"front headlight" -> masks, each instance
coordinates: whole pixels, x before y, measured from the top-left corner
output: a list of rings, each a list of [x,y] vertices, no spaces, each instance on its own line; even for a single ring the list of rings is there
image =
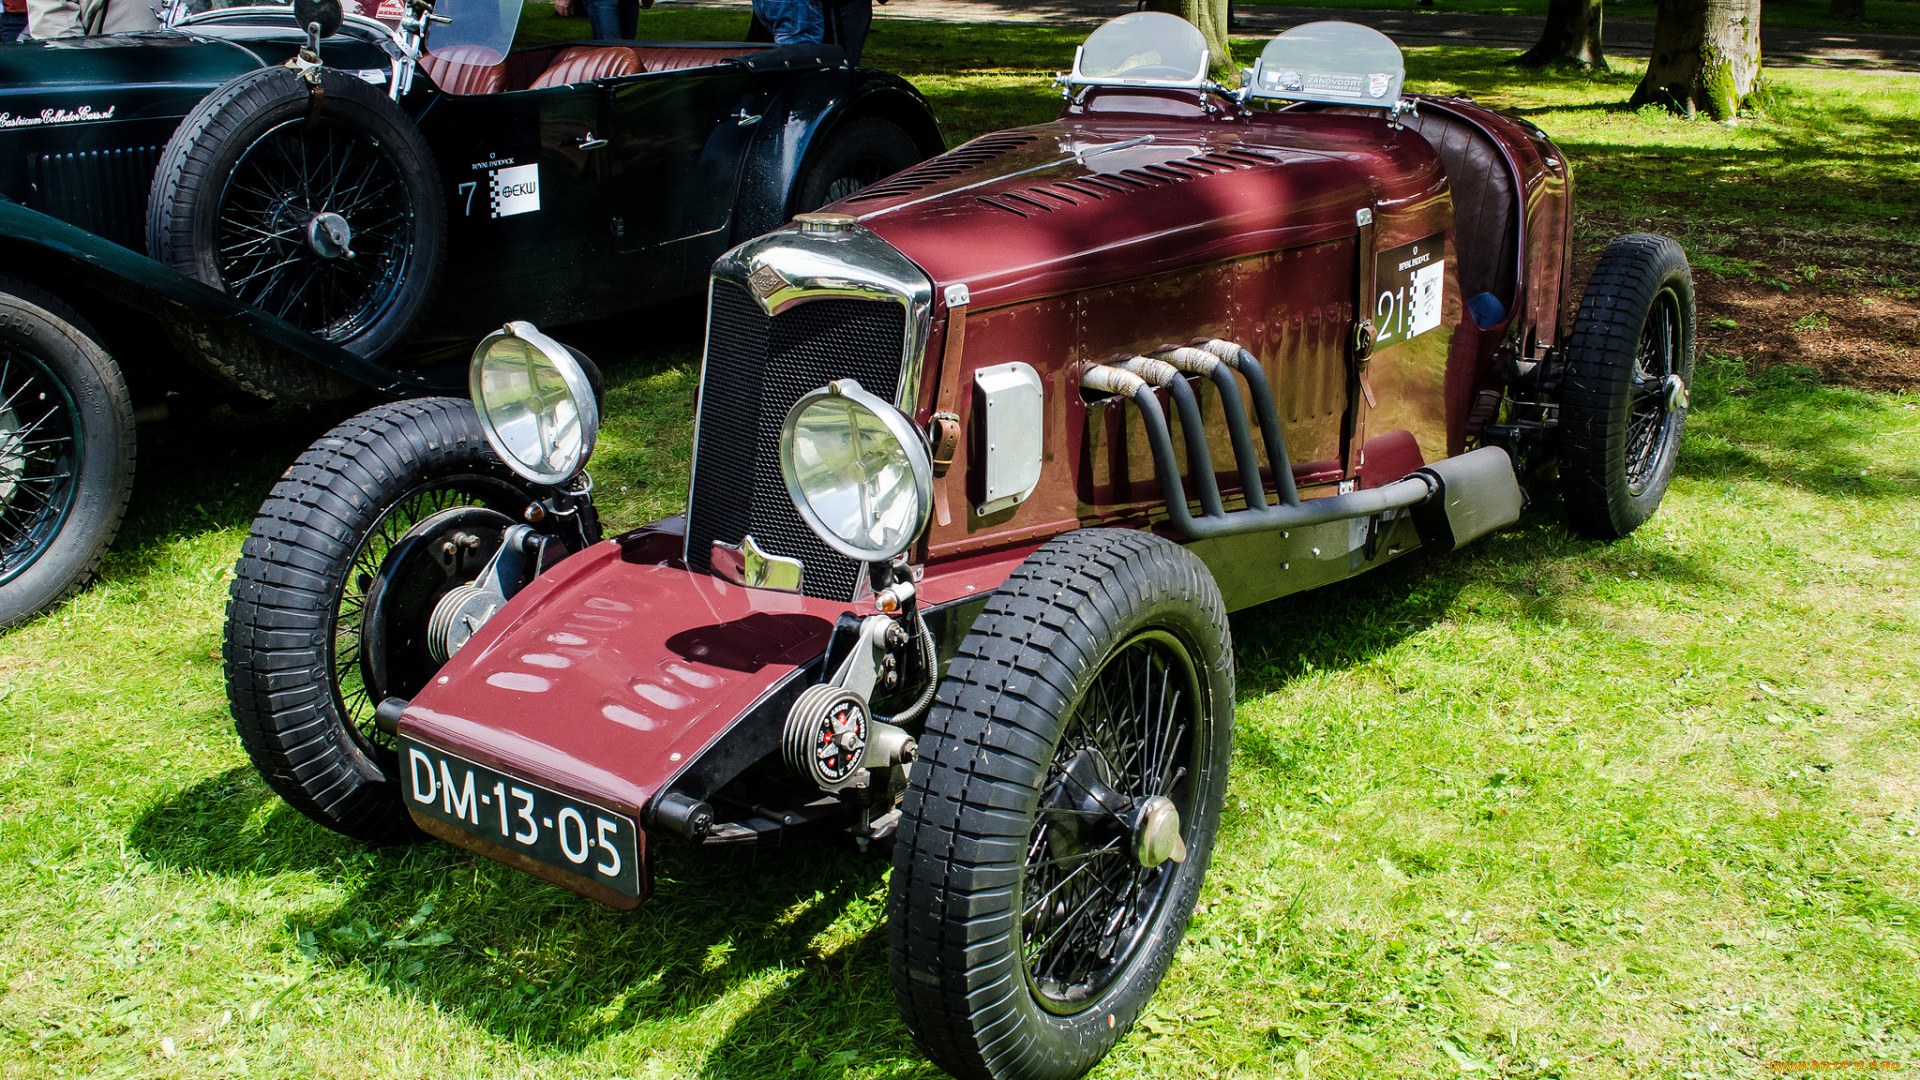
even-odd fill
[[[929,453],[912,423],[897,408],[862,389],[856,381],[845,378],[802,396],[788,413],[780,431],[780,468],[790,496],[805,521],[828,546],[845,556],[866,562],[887,561],[906,550],[924,529],[931,509],[932,468]]]
[[[599,415],[590,377],[568,349],[527,322],[517,321],[483,340],[474,352],[470,368],[470,393],[488,441],[510,468],[529,480],[542,485],[562,485],[582,471],[596,441]]]

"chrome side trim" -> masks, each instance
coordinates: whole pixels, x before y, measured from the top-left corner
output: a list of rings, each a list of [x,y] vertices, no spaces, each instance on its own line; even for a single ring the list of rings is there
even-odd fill
[[[807,232],[791,227],[751,240],[722,255],[715,265],[712,278],[736,283],[748,291],[768,316],[777,315],[805,301],[824,298],[859,299],[898,303],[906,312],[899,378],[891,400],[910,416],[918,405],[930,332],[933,285],[927,274],[894,247],[866,228],[849,223],[830,232]]]

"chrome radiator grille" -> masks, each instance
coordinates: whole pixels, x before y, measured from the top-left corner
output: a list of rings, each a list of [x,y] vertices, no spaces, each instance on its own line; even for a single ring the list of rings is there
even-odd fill
[[[803,561],[803,593],[820,599],[851,601],[858,586],[861,565],[828,549],[799,517],[786,491],[778,466],[778,430],[788,411],[802,395],[834,379],[851,378],[883,398],[892,398],[899,380],[906,313],[901,304],[860,299],[823,298],[804,302],[769,318],[744,288],[723,280],[714,281],[687,528],[689,565],[707,572],[712,542],[737,543],[750,532],[763,551]]]

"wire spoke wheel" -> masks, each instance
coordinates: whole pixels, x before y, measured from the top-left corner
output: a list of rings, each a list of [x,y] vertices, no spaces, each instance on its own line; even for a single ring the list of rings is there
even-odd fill
[[[525,503],[522,496],[497,482],[481,476],[458,476],[422,484],[394,502],[367,531],[349,560],[332,616],[328,667],[334,699],[342,719],[372,746],[389,751],[394,739],[374,723],[381,691],[369,685],[361,646],[367,634],[368,594],[391,551],[414,526],[441,511],[457,507],[489,506],[513,512]],[[423,627],[432,607],[401,614],[402,618],[412,617]]]
[[[1626,456],[1627,489],[1635,495],[1643,494],[1668,448],[1667,444],[1675,429],[1672,380],[1676,373],[1675,357],[1681,332],[1680,302],[1671,289],[1662,289],[1643,328],[1636,351],[1629,408]]]
[[[147,246],[150,257],[364,359],[380,359],[405,341],[430,302],[444,257],[447,224],[443,189],[434,156],[412,117],[377,88],[344,71],[321,69],[318,85],[282,65],[239,74],[201,100],[174,131],[156,169],[148,201]]]
[[[917,1045],[951,1074],[1011,1080],[1072,1080],[1090,1069],[1142,1013],[1171,963],[1202,887],[1221,813],[1232,739],[1233,673],[1231,640],[1223,600],[1204,562],[1180,545],[1137,530],[1081,529],[1050,541],[1030,555],[987,599],[941,680],[901,807],[889,893],[889,948],[896,1002]]]
[[[48,550],[73,507],[78,488],[84,434],[81,413],[67,388],[38,357],[22,349],[0,345],[0,585],[14,579]]]
[[[428,623],[439,598],[477,576],[507,523],[518,520],[537,493],[503,465],[488,445],[469,400],[425,397],[377,406],[339,424],[306,450],[275,486],[262,506],[237,562],[227,610],[224,651],[228,700],[241,741],[265,781],[293,807],[325,827],[370,843],[410,842],[421,838],[402,801],[403,781],[395,740],[377,721],[377,707],[389,696],[411,698],[435,676],[440,664],[425,655]]]
[[[1589,536],[1610,540],[1628,535],[1656,511],[1670,483],[1679,458],[1693,371],[1695,304],[1690,272],[1681,246],[1668,237],[1636,233],[1612,240],[1590,278],[1566,346],[1558,436],[1563,505],[1570,525]]]
[[[411,257],[411,205],[399,165],[390,152],[369,134],[338,122],[302,119],[285,121],[267,131],[245,150],[231,172],[217,212],[217,273],[225,291],[332,342],[353,339],[378,321],[397,300]]]
[[[1156,797],[1170,800],[1182,821],[1191,819],[1193,786],[1189,781],[1199,684],[1185,650],[1165,631],[1149,631],[1129,640],[1111,657],[1068,722],[1042,792],[1040,812],[1028,840],[1022,879],[1020,915],[1021,958],[1032,990],[1049,1008],[1070,1010],[1099,995],[1129,961],[1178,864],[1166,861],[1144,866],[1131,842],[1137,809]]]

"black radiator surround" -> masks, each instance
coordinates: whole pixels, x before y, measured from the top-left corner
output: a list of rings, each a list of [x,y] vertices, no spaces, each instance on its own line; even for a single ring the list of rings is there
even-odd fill
[[[814,598],[846,602],[854,599],[862,571],[860,563],[831,551],[804,523],[789,498],[778,467],[778,433],[787,412],[801,396],[835,379],[852,378],[882,399],[893,399],[898,382],[906,328],[904,308],[897,303],[864,299],[822,298],[801,303],[769,318],[744,288],[728,281],[713,282],[687,529],[687,562],[692,569],[710,573],[709,555],[713,541],[737,544],[750,532],[763,551],[803,562],[803,593]]]

